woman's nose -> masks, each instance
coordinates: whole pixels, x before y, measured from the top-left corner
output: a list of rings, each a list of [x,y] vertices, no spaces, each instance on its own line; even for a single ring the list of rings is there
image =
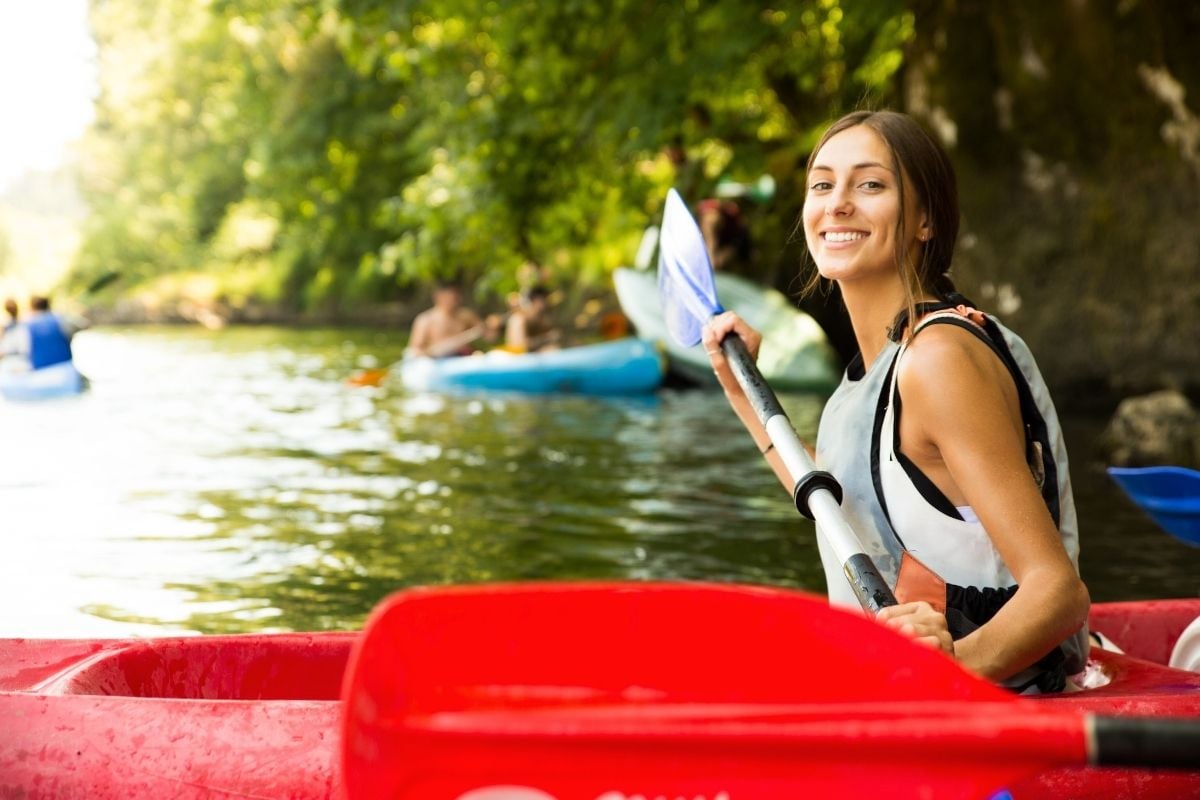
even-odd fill
[[[835,189],[827,196],[826,209],[826,215],[832,217],[846,216],[853,210],[848,195],[840,189]]]

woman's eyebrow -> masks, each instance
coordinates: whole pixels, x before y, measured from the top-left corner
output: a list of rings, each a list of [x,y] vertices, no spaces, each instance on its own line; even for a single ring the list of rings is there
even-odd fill
[[[890,173],[894,171],[889,167],[881,163],[880,162],[863,162],[856,164],[852,167],[852,171],[869,168],[880,168]],[[834,171],[832,167],[818,164],[813,166],[809,172],[822,171]]]

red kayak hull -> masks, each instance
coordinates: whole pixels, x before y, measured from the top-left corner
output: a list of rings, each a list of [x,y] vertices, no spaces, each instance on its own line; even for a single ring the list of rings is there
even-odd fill
[[[344,794],[338,772],[342,681],[357,633],[319,633],[120,640],[0,640],[0,797],[46,798],[215,797],[337,797]],[[1034,701],[1047,707],[1148,716],[1200,716],[1200,676],[1162,667],[1179,632],[1200,613],[1200,599],[1095,605],[1091,625],[1125,647],[1128,657],[1099,651],[1093,658],[1112,679],[1105,687]],[[1200,774],[1083,768],[1050,770],[1010,787],[1016,800],[1045,797],[1170,798],[1200,797]],[[484,743],[475,755],[487,759],[490,750]]]
[[[1101,665],[1111,681],[1108,685],[1083,692],[1045,697],[1037,702],[1094,713],[1160,717],[1200,717],[1200,675],[1166,668],[1174,644],[1188,624],[1200,616],[1200,598],[1150,601],[1094,604],[1088,621],[1092,630],[1102,633],[1125,650],[1125,656],[1093,648],[1090,660]],[[1015,800],[1033,798],[1104,798],[1114,800],[1200,798],[1200,773],[1175,773],[1164,771],[1089,768],[1049,770],[1012,788]]]
[[[0,798],[108,798],[333,797],[341,680],[356,633],[339,633],[196,637],[135,640],[0,640]]]

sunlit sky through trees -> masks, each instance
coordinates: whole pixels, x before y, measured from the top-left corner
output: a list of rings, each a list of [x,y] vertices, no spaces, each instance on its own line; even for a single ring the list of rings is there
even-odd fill
[[[95,59],[96,48],[88,29],[87,0],[44,0],[37,2],[2,1],[0,6],[0,190],[29,169],[50,169],[62,162],[65,145],[81,136],[92,117],[92,99],[96,91]]]

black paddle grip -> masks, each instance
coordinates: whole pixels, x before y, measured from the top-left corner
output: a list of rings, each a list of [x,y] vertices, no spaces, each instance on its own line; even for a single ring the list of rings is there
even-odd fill
[[[721,343],[722,350],[734,376],[742,388],[761,423],[766,424],[773,416],[784,415],[783,409],[776,395],[761,374],[750,355],[742,339],[737,334],[730,334],[725,337]]]
[[[1200,720],[1097,716],[1092,718],[1095,748],[1091,762],[1099,766],[1129,766],[1171,768],[1193,770],[1200,769]]]
[[[802,477],[796,484],[793,491],[793,498],[797,509],[801,515],[810,520],[815,520],[815,516],[812,512],[808,502],[812,493],[819,489],[826,489],[832,494],[839,506],[843,499],[843,490],[839,482],[831,473],[821,470],[813,470]]]
[[[897,601],[891,589],[876,568],[870,557],[863,553],[856,553],[848,558],[843,565],[843,570],[850,585],[861,605],[867,611],[875,613],[886,607],[897,605]]]

